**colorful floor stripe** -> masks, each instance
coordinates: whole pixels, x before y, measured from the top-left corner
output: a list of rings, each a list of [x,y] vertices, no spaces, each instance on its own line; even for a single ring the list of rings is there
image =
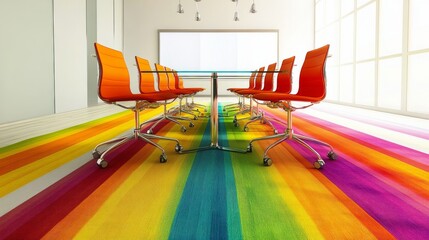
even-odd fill
[[[0,239],[375,239],[429,239],[429,155],[365,133],[362,129],[356,130],[314,115],[298,112],[293,117],[295,132],[308,135],[330,143],[338,154],[338,159],[334,161],[326,159],[327,147],[311,144],[326,160],[326,167],[318,171],[312,167],[314,157],[308,150],[293,142],[282,142],[268,153],[274,165],[265,168],[262,163],[263,151],[273,140],[255,142],[251,154],[212,150],[181,154],[174,152],[175,142],[157,141],[166,149],[168,160],[165,164],[159,163],[160,151],[149,144],[139,141],[131,141],[108,155],[109,167],[99,170],[91,156],[90,151],[98,143],[126,132],[133,126],[132,113],[124,112],[8,146],[0,149]],[[178,125],[165,122],[158,127],[157,134],[180,139],[185,150],[208,145],[210,141],[210,126],[207,118],[201,118],[184,134]],[[219,143],[223,146],[245,149],[252,138],[273,134],[268,125],[252,124],[247,133],[233,126],[231,117],[220,117]],[[426,140],[429,133],[421,129],[400,127],[394,124],[378,122],[338,113],[343,118],[386,129]],[[283,118],[285,113],[277,109],[265,109],[267,116]],[[160,113],[159,109],[150,109],[141,114],[144,121]],[[39,182],[44,186],[33,194],[23,194],[22,189],[37,189]],[[58,180],[45,184],[43,179],[51,176]],[[19,202],[16,207],[9,207],[14,201]],[[281,132],[285,127],[275,124]],[[70,165],[76,169],[63,170]],[[84,163],[72,165],[78,160]]]

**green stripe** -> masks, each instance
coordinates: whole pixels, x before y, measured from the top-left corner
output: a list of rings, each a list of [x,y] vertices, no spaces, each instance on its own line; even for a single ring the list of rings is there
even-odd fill
[[[282,197],[281,188],[288,185],[279,185],[279,181],[272,177],[277,175],[276,168],[263,166],[261,157],[262,153],[258,146],[254,146],[253,153],[242,154],[238,153],[232,153],[232,163],[237,191],[241,222],[243,239],[306,239],[307,237],[304,230],[296,219],[291,210],[291,206],[287,206]],[[237,128],[233,126],[232,119],[225,119],[226,123],[229,142],[234,142],[234,146],[245,148],[252,137],[252,133],[237,131]]]

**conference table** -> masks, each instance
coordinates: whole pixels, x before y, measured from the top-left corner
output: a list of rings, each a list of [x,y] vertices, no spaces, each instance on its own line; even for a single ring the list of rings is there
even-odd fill
[[[218,150],[229,151],[233,152],[246,153],[248,149],[240,149],[227,147],[219,145],[219,132],[218,93],[218,79],[223,78],[242,78],[244,77],[248,79],[253,71],[222,70],[218,71],[208,71],[201,70],[197,71],[176,71],[180,77],[185,78],[195,78],[199,79],[204,78],[211,78],[211,92],[210,96],[211,102],[211,108],[210,119],[211,129],[210,133],[211,135],[211,140],[209,145],[200,147],[193,149],[183,150],[182,153],[186,153],[191,152],[209,150]]]
[[[240,149],[222,146],[219,143],[219,133],[218,92],[218,79],[223,78],[231,79],[232,78],[249,78],[250,76],[255,70],[250,71],[248,70],[177,70],[176,72],[180,77],[185,78],[192,78],[196,79],[211,78],[211,109],[210,118],[211,130],[210,132],[211,136],[211,140],[209,145],[196,148],[192,149],[186,149],[181,152],[186,153],[198,151],[211,150],[220,150],[234,152],[244,153],[248,152],[247,149]],[[170,73],[173,71],[140,71],[143,73]],[[263,71],[263,73],[279,73],[283,71]]]

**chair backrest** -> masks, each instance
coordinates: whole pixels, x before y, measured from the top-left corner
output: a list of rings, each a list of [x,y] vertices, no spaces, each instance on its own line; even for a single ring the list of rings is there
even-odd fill
[[[276,63],[273,63],[268,66],[267,71],[264,78],[264,85],[262,90],[267,91],[273,91],[273,86],[274,72],[276,68]]]
[[[97,43],[94,44],[95,47],[99,70],[99,89],[98,93],[100,98],[104,101],[108,102],[113,101],[117,97],[122,97],[129,96],[133,95],[130,88],[130,79],[128,69],[122,52],[109,48]]]
[[[176,84],[176,77],[175,77],[172,69],[168,67],[165,67],[166,72],[167,71],[166,75],[167,73],[168,81],[168,85],[169,89],[174,90],[174,89],[178,89],[177,84],[178,86],[178,81]]]
[[[251,76],[249,78],[249,87],[247,88],[251,89],[254,89],[255,85],[256,70],[255,72],[254,70],[251,74]]]
[[[165,71],[165,67],[157,63],[155,63],[155,67],[157,72],[158,80],[158,89],[161,91],[166,91],[170,90],[169,88],[168,77]]]
[[[283,60],[280,68],[280,72],[277,75],[277,84],[276,91],[274,92],[283,93],[290,93],[292,89],[292,69],[294,64],[295,56],[291,57]]]
[[[257,90],[261,90],[262,89],[263,79],[263,74],[265,67],[261,67],[261,69],[260,67],[256,74],[255,80],[255,84],[253,89]]]
[[[299,85],[297,95],[311,97],[316,98],[320,100],[324,99],[326,95],[325,65],[329,49],[329,44],[320,48],[312,50],[307,53],[302,67],[300,72]]]
[[[135,56],[136,61],[139,73],[139,88],[141,93],[147,93],[154,92],[156,91],[155,86],[155,79],[151,69],[150,62],[146,59],[141,58],[137,56]],[[147,72],[142,72],[142,71],[146,71]]]
[[[173,74],[175,78],[175,88],[178,89],[182,89],[184,87],[183,83],[183,79],[180,77],[179,76],[177,72],[178,71],[173,70]]]

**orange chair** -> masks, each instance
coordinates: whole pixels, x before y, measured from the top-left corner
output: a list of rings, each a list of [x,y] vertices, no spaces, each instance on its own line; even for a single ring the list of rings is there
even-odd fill
[[[272,160],[267,156],[269,150],[280,143],[285,140],[294,140],[308,149],[316,155],[317,159],[313,164],[315,168],[319,169],[323,167],[325,163],[320,156],[306,141],[311,141],[328,146],[330,150],[327,155],[329,159],[333,160],[337,158],[337,156],[332,147],[326,143],[306,136],[295,134],[293,131],[292,118],[292,112],[296,110],[306,108],[320,102],[325,98],[326,92],[325,69],[325,64],[329,49],[329,44],[322,47],[308,52],[307,53],[303,65],[300,72],[299,87],[297,94],[277,93],[265,93],[255,94],[253,97],[258,100],[263,101],[270,102],[284,109],[287,114],[287,127],[284,133],[255,139],[251,140],[248,146],[247,151],[252,152],[252,142],[268,139],[281,138],[276,141],[267,147],[264,153],[263,161],[264,165],[269,166],[272,164]],[[298,105],[295,105],[296,102],[302,103]]]
[[[134,57],[136,61],[140,79],[139,83],[140,93],[155,93],[159,92],[164,93],[169,93],[176,94],[177,98],[181,97],[181,92],[174,91],[167,89],[163,88],[159,91],[155,89],[155,82],[154,73],[152,69],[148,60],[137,56]],[[181,131],[186,133],[186,127],[178,121],[173,118],[168,113],[166,105],[173,101],[168,102],[166,101],[163,105],[164,110],[162,115],[149,120],[141,124],[141,126],[152,122],[155,122],[147,131],[148,134],[152,134],[154,129],[158,124],[164,120],[168,120],[173,122],[181,126]],[[166,78],[164,67],[162,70],[164,73],[164,78]],[[192,127],[195,125],[191,122],[189,126]]]
[[[237,90],[234,92],[244,98],[247,96],[240,93],[241,91],[260,90],[261,90],[263,86],[263,78],[265,67],[260,67],[256,73],[255,80],[253,87],[253,89],[249,89]],[[249,106],[240,111],[235,114],[234,115],[233,121],[234,125],[238,126],[237,123],[238,120],[236,115],[243,114],[250,112],[250,117],[248,117],[240,119],[240,120],[249,119],[255,114],[251,111],[254,111],[252,104],[252,101],[250,101]]]
[[[294,63],[295,58],[294,56],[283,60],[278,74],[276,79],[277,83],[276,90],[273,92],[281,93],[290,93],[292,89],[292,70]],[[248,125],[256,121],[260,121],[262,123],[267,123],[274,129],[274,133],[277,134],[278,132],[272,123],[272,121],[278,122],[283,125],[287,124],[275,118],[271,118],[267,117],[263,111],[260,111],[259,115],[256,116],[244,125],[244,131],[248,131]],[[265,85],[263,90],[253,92],[253,96],[255,94],[267,92],[272,92],[272,91],[268,89],[272,89],[272,83],[273,73],[266,73],[271,75],[265,77],[266,83],[268,78],[268,86],[266,91]],[[269,103],[255,101],[257,104],[257,110],[259,105],[269,105]],[[259,112],[259,110],[256,111]]]
[[[176,89],[183,89],[196,91],[194,92],[197,93],[205,90],[205,88],[198,88],[200,87],[194,88],[184,87],[184,82],[182,78],[178,75],[177,71],[173,70],[173,73],[176,86]],[[185,105],[185,109],[189,109],[192,110],[195,108],[197,109],[193,111],[195,111],[199,113],[199,108],[203,108],[206,113],[208,107],[202,104],[198,104],[194,102],[194,95],[196,94],[194,94],[190,96],[192,100],[191,99],[191,103],[188,103],[188,98],[184,99],[186,100],[184,107]]]
[[[234,118],[234,124],[237,128],[238,126],[238,121],[240,120],[249,119],[251,123],[252,122],[258,120],[262,120],[262,113],[259,111],[258,102],[256,107],[253,111],[253,95],[258,93],[265,92],[272,92],[273,90],[273,84],[274,72],[276,68],[276,63],[271,63],[268,67],[264,77],[262,81],[262,77],[260,79],[260,87],[258,86],[258,82],[255,82],[255,87],[254,89],[242,90],[237,90],[236,92],[240,95],[250,99],[250,106],[249,108],[251,109],[250,114],[251,114],[249,118],[244,118],[240,119]],[[275,134],[277,131],[274,127],[271,122],[268,122],[274,130]],[[245,131],[247,131],[247,123],[244,128]],[[262,83],[263,81],[263,86],[262,88]],[[257,80],[255,81],[258,81],[258,77]]]
[[[233,93],[238,96],[238,103],[228,104],[223,107],[223,111],[229,111],[229,109],[233,108],[237,108],[241,111],[249,107],[245,103],[245,98],[237,93],[237,91],[244,90],[254,89],[255,83],[256,71],[254,71],[251,74],[250,78],[249,76],[249,86],[246,88],[228,88],[227,90]]]
[[[183,80],[182,83],[182,87],[180,87],[180,80],[177,76],[177,72],[168,67],[164,67],[168,78],[169,88],[170,90],[177,91],[185,93],[179,96],[183,96],[185,100],[189,98],[189,97],[193,97],[197,93],[204,90],[204,88],[185,88],[183,85]],[[190,111],[190,107],[188,107],[186,103],[184,105],[181,98],[180,105],[176,108],[176,112],[177,111],[179,116],[180,116],[182,112],[186,113],[193,116],[195,121],[198,119],[199,113],[198,115]]]
[[[182,152],[182,147],[177,139],[153,135],[144,134],[140,132],[140,124],[139,122],[140,112],[149,106],[162,101],[171,100],[177,98],[177,95],[173,93],[149,93],[133,94],[130,89],[130,82],[129,73],[122,52],[109,48],[95,42],[95,46],[99,69],[99,88],[98,95],[103,101],[109,104],[113,104],[123,108],[128,109],[134,112],[135,126],[131,135],[124,137],[114,139],[97,145],[93,151],[93,156],[97,161],[97,165],[103,168],[107,167],[108,163],[105,159],[106,154],[126,142],[133,139],[141,139],[161,150],[160,162],[166,162],[167,158],[165,151],[161,146],[150,139],[156,139],[167,140],[176,142],[175,152]],[[104,151],[100,150],[101,146],[113,144]],[[130,102],[134,102],[131,106],[125,105]]]
[[[171,92],[175,93],[180,101],[179,106],[182,104],[182,99],[194,93],[194,91],[189,90],[175,89],[175,83],[170,83],[168,78],[167,71],[164,66],[163,66],[155,62],[155,67],[158,78],[158,90],[161,92]],[[164,112],[160,119],[147,131],[149,132],[159,123],[164,120],[171,121],[181,126],[181,131],[186,133],[186,127],[177,120],[183,120],[189,122],[189,127],[194,127],[194,125],[191,118],[181,116],[181,107],[177,108],[174,108],[167,111],[165,107]],[[176,113],[178,113],[178,116],[175,116]],[[195,115],[193,119],[196,119]]]

